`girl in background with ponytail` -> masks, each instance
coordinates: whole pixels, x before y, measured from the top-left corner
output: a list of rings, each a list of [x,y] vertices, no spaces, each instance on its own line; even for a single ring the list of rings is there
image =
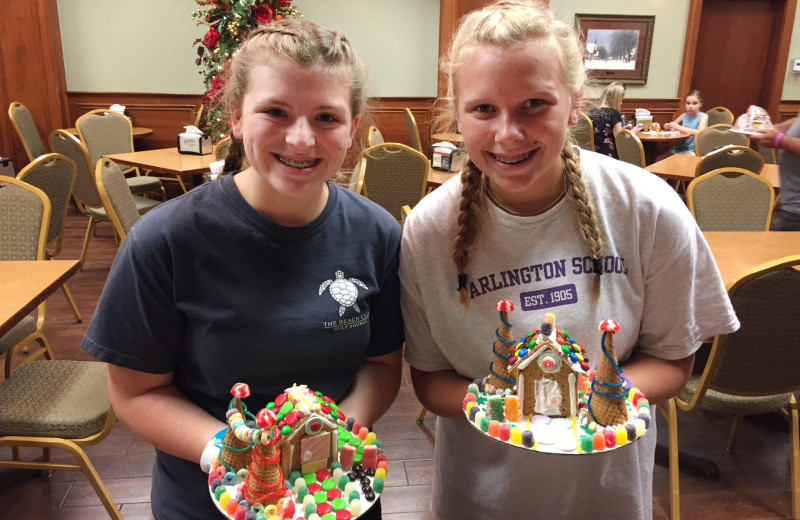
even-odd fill
[[[625,374],[654,404],[673,397],[690,377],[695,352],[707,337],[736,330],[738,323],[705,240],[685,205],[665,183],[635,167],[602,155],[582,152],[570,138],[570,127],[577,122],[586,76],[583,66],[583,47],[574,29],[556,19],[538,3],[522,0],[504,0],[464,16],[444,67],[448,80],[447,111],[459,123],[469,159],[461,174],[422,199],[404,224],[400,271],[407,357],[417,397],[437,418],[432,508],[435,519],[532,518],[652,518],[651,489],[656,434],[653,422],[646,436],[627,447],[604,454],[569,456],[524,452],[485,438],[468,424],[461,406],[468,384],[489,374],[499,299],[511,299],[516,309],[509,317],[517,340],[538,326],[547,311],[584,346],[593,369],[600,357],[600,321],[614,318],[623,329],[615,336],[616,351]]]

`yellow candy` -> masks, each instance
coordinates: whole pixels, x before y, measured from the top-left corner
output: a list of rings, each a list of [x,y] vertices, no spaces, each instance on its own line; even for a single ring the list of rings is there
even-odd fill
[[[376,438],[376,434],[373,432],[369,432],[366,437],[365,440],[365,444],[367,445],[371,445],[372,443]]]
[[[628,443],[628,438],[627,431],[624,426],[621,426],[616,429],[616,437],[617,445],[624,445]]]
[[[522,435],[522,431],[520,428],[516,427],[512,427],[510,431],[510,443],[519,445],[522,443],[521,439]]]
[[[272,516],[267,519],[269,520],[279,520],[281,519],[277,516]]]
[[[271,504],[266,506],[264,511],[267,516],[276,516],[278,513],[278,508],[275,504]]]
[[[220,506],[223,510],[226,509],[227,502],[231,499],[231,495],[226,491],[227,492],[223,492],[220,496],[219,502]]]
[[[385,481],[386,476],[386,472],[385,468],[384,468],[380,467],[382,468],[377,468],[375,472],[375,478],[377,478],[379,477],[384,479]]]
[[[469,401],[466,406],[465,411],[466,415],[469,416],[470,410],[477,404],[473,401]]]

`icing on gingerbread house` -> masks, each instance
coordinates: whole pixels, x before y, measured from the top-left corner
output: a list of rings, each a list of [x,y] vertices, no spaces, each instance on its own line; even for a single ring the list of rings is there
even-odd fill
[[[555,328],[555,316],[548,312],[544,317],[541,327],[531,332],[516,346],[509,360],[509,373],[517,380],[517,393],[522,414],[540,414],[552,417],[571,417],[577,416],[580,396],[579,390],[585,387],[585,379],[589,374],[589,368],[584,349],[566,331]]]

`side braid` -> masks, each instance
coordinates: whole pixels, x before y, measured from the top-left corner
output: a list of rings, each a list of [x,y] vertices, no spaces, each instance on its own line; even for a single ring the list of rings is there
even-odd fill
[[[562,159],[564,166],[564,180],[567,197],[571,200],[573,210],[579,229],[592,257],[594,277],[593,286],[593,295],[595,302],[599,299],[600,287],[600,277],[602,273],[602,257],[605,240],[597,215],[586,188],[582,175],[579,156],[574,150],[572,137],[568,137],[562,152]]]
[[[480,211],[484,204],[484,194],[486,189],[483,174],[472,161],[468,160],[462,171],[461,178],[461,199],[457,219],[458,228],[453,244],[451,256],[456,265],[458,273],[458,283],[459,301],[468,308],[470,302],[467,287],[467,267],[469,260],[468,248],[474,243],[479,231],[480,217]]]

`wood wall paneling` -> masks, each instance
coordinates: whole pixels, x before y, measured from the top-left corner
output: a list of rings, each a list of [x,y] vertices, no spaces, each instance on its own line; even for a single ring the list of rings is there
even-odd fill
[[[68,92],[69,126],[74,126],[78,116],[95,109],[107,108],[116,103],[125,106],[134,126],[153,128],[153,134],[136,139],[135,146],[137,150],[142,150],[175,147],[178,133],[184,131],[183,126],[194,124],[194,112],[201,95],[104,92]]]
[[[62,127],[64,122],[66,85],[61,48],[60,31],[58,23],[56,0],[16,0],[2,2],[2,14],[0,18],[0,69],[2,73],[0,92],[0,155],[9,156],[14,160],[17,172],[26,165],[28,160],[21,142],[13,128],[7,113],[10,103],[16,101],[25,105],[30,111],[45,145],[49,134],[53,129]]]

